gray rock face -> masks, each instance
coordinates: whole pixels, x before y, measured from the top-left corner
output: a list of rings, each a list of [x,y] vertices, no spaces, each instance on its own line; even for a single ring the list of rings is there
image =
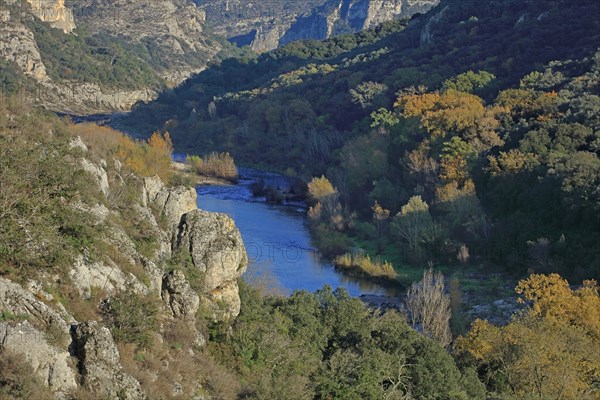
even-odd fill
[[[27,321],[24,321],[16,324],[0,323],[0,349],[8,351],[14,354],[22,354],[42,381],[54,391],[65,392],[77,387],[75,375],[73,371],[69,366],[68,361],[71,355],[64,349],[59,349],[48,344],[43,333],[34,327]]]
[[[87,172],[91,174],[95,179],[100,189],[106,197],[109,193],[109,187],[108,176],[106,170],[101,166],[97,165],[86,159],[82,158],[80,162],[81,167]]]
[[[173,246],[173,251],[185,250],[191,255],[194,266],[204,273],[202,285],[201,300],[212,311],[214,319],[223,319],[235,317],[239,314],[239,298],[237,280],[246,270],[248,260],[246,252],[240,233],[232,219],[225,214],[219,213],[211,213],[201,210],[196,210],[183,215]]]
[[[52,27],[60,29],[66,33],[70,33],[76,28],[72,10],[65,7],[65,0],[27,0],[31,7],[31,10],[37,18],[45,22],[49,22]]]
[[[191,288],[182,271],[176,270],[168,273],[163,277],[162,292],[162,298],[174,317],[184,319],[188,321],[194,321],[200,304],[200,300],[198,294]]]
[[[42,325],[51,326],[68,334],[68,327],[62,316],[55,310],[36,298],[29,292],[19,285],[9,280],[0,277],[0,310],[9,312],[14,315],[22,315],[37,320]],[[68,319],[72,319],[69,315]]]
[[[197,194],[195,189],[182,187],[174,188],[165,188],[159,177],[144,178],[144,193],[142,196],[142,204],[153,205],[167,220],[170,227],[176,227],[179,223],[182,215],[197,209]]]
[[[65,348],[60,349],[47,343],[45,334],[31,325],[30,321],[35,322],[37,326],[44,326],[59,336],[68,337],[69,327],[62,316],[55,310],[36,298],[33,294],[17,284],[4,278],[0,278],[0,311],[9,313],[18,318],[28,318],[28,320],[18,323],[0,323],[0,349],[24,355],[26,360],[31,364],[34,370],[51,389],[58,392],[64,392],[76,387],[75,375],[68,365],[69,355]],[[64,315],[71,321],[72,316]]]
[[[119,353],[108,328],[102,327],[95,321],[83,322],[75,327],[73,332],[74,350],[79,359],[79,364],[83,385],[91,390],[102,398],[135,400],[147,398],[137,380],[122,370]]]
[[[3,22],[0,26],[0,57],[14,63],[22,70],[24,74],[38,81],[42,81],[47,79],[46,69],[42,61],[33,33],[22,23],[20,15],[13,15],[9,9],[3,11],[2,18]]]
[[[73,8],[77,24],[94,33],[125,36],[132,43],[149,42],[156,46],[153,52],[154,62],[162,66],[156,70],[167,80],[177,84],[205,68],[207,62],[222,49],[221,43],[208,39],[208,35],[204,32],[205,13],[189,0],[156,0],[141,2],[126,0],[108,0],[104,1],[88,0],[67,0],[67,5]]]
[[[409,17],[418,12],[425,12],[437,4],[440,0],[312,0],[292,2],[275,2],[257,3],[246,0],[205,0],[201,6],[206,12],[208,22],[213,25],[216,32],[229,38],[240,45],[250,45],[255,51],[265,51],[270,50],[294,40],[305,39],[325,39],[337,34],[354,32],[373,27],[383,22],[397,18]]]
[[[79,257],[70,272],[71,279],[83,298],[90,298],[92,288],[99,288],[110,294],[114,294],[117,292],[123,292],[129,290],[138,293],[146,294],[147,289],[134,275],[125,273],[116,265],[107,265],[102,262],[86,262],[83,257]]]

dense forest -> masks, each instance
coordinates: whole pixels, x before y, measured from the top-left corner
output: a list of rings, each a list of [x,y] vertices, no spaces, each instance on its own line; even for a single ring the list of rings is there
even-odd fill
[[[147,104],[140,104],[121,125],[142,133],[160,129],[169,130],[177,150],[203,154],[214,150],[230,152],[238,163],[274,168],[308,182],[323,175],[333,190],[311,197],[313,230],[321,251],[333,257],[357,246],[400,265],[476,263],[487,262],[514,273],[555,271],[575,279],[600,276],[599,185],[600,167],[598,133],[600,55],[596,52],[600,34],[598,5],[587,1],[524,2],[507,0],[493,3],[443,1],[427,15],[416,16],[410,21],[394,21],[355,35],[344,35],[325,41],[300,41],[260,56],[226,60]]]

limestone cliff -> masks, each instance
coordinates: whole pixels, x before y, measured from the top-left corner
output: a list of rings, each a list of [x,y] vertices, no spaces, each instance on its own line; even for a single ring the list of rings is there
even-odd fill
[[[94,198],[64,205],[86,217],[86,223],[101,228],[105,250],[93,258],[87,251],[82,251],[68,270],[42,271],[22,283],[0,276],[0,353],[23,356],[40,380],[61,399],[81,388],[100,398],[144,399],[148,397],[138,379],[123,367],[121,354],[109,327],[109,317],[86,319],[66,311],[75,303],[97,310],[110,309],[115,301],[139,296],[159,306],[161,324],[152,340],[160,341],[182,329],[189,333],[186,340],[192,354],[194,346],[203,346],[206,336],[199,328],[201,317],[216,321],[231,320],[239,314],[240,304],[237,280],[246,269],[247,255],[240,234],[233,221],[225,215],[197,210],[196,192],[193,188],[165,186],[159,177],[139,178],[126,169],[115,159],[103,159],[93,152],[84,141],[77,137],[70,141],[68,159],[74,169],[86,174]],[[150,372],[178,391],[183,385],[166,372],[169,358],[165,356],[164,372],[157,366]],[[152,240],[156,246],[146,249],[124,220],[145,224],[137,232]],[[69,299],[59,299],[54,289],[69,284]],[[173,259],[175,254],[191,260],[190,267]],[[196,277],[192,286],[188,276]],[[123,195],[128,197],[127,203],[122,202]],[[176,332],[167,328],[173,325]]]
[[[416,13],[422,13],[427,11],[439,2],[439,0],[320,0],[284,3],[276,2],[265,5],[250,3],[245,0],[205,0],[199,4],[206,12],[208,22],[213,25],[216,32],[226,36],[239,45],[250,45],[254,50],[261,51],[270,50],[294,40],[305,39],[325,39],[337,34],[358,31],[372,27],[382,22],[397,18],[409,17]]]
[[[145,43],[149,45],[156,68],[162,77],[173,85],[180,83],[194,73],[201,71],[223,47],[205,32],[205,13],[190,0],[156,0],[144,2],[138,2],[126,0],[67,0],[67,5],[73,8],[77,23],[91,32],[124,37],[128,43]]]
[[[65,0],[27,0],[31,7],[31,10],[34,15],[42,21],[50,23],[51,26],[62,30],[66,33],[72,32],[75,28],[75,22],[72,10],[66,7],[65,6]]]
[[[30,81],[26,85],[35,89],[30,91],[30,98],[38,104],[55,111],[72,114],[90,114],[129,110],[137,101],[149,101],[155,98],[158,91],[166,86],[175,86],[206,67],[223,48],[223,42],[204,30],[205,13],[190,0],[157,0],[143,3],[121,0],[0,0],[0,58],[15,64]],[[46,39],[33,28],[33,21],[40,21],[63,32],[51,31],[45,35],[57,35],[57,43],[66,41],[58,33],[76,38],[79,43],[75,48],[90,54],[103,54],[106,50],[102,43],[108,40],[118,41],[124,49],[134,45],[148,55],[144,60],[138,59],[154,78],[154,84],[137,83],[133,88],[119,84],[118,74],[109,77],[117,83],[106,84],[103,80],[89,81],[87,77],[94,73],[95,63],[104,62],[110,76],[110,66],[118,57],[104,59],[100,56],[84,65],[77,64],[77,56],[74,66],[63,64],[59,57],[50,64],[43,50],[48,51],[48,43],[37,42]],[[84,72],[79,76],[62,76],[59,80],[57,70],[69,69]],[[90,37],[101,38],[98,46],[85,49],[89,44]],[[77,28],[81,28],[84,34],[78,33]]]

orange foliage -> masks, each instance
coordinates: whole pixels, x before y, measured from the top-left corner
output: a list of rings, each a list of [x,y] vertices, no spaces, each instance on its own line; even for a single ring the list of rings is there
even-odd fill
[[[434,137],[445,137],[449,132],[459,133],[476,126],[477,122],[485,117],[485,109],[482,99],[474,95],[454,90],[449,90],[442,94],[436,93],[430,93],[419,95],[410,95],[399,98],[395,105],[401,108],[405,117],[420,117],[422,126]]]

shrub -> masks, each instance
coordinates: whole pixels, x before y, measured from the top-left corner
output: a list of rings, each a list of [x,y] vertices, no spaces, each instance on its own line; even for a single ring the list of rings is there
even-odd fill
[[[26,361],[24,356],[16,354],[4,350],[0,352],[0,398],[5,399],[40,400],[50,400],[55,398],[47,387],[43,383],[34,372],[32,368]]]
[[[132,292],[127,293],[122,293],[108,300],[104,306],[103,312],[115,340],[120,342],[133,343],[142,348],[148,347],[151,342],[151,332],[156,331],[158,307],[155,300],[151,295],[145,296]]]

